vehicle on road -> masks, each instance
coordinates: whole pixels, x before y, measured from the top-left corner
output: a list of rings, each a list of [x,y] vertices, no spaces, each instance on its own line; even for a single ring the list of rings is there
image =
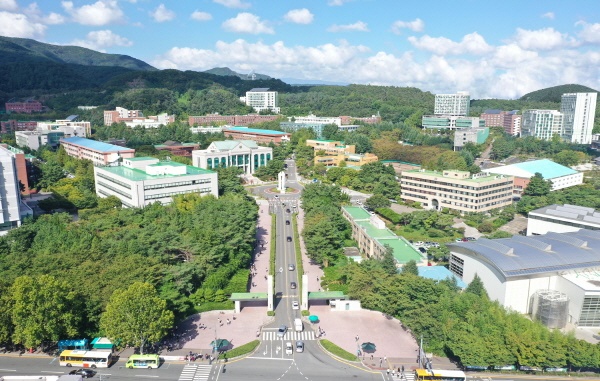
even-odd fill
[[[71,350],[65,350],[60,353],[59,362],[60,366],[65,366],[69,367],[76,366],[86,368],[106,368],[110,366],[112,362],[112,356],[111,352],[99,351]]]
[[[290,209],[289,208],[285,210],[287,211],[285,212],[290,213]]]
[[[474,241],[477,239],[474,237],[464,237],[469,241]]]
[[[290,264],[288,267],[289,272],[290,271],[294,271],[295,270],[295,266],[294,264]]]
[[[287,236],[287,242],[292,242],[292,237],[291,236]]]
[[[299,309],[299,302],[297,301],[293,301],[292,304],[292,309],[297,310]]]
[[[283,338],[284,337],[286,332],[287,332],[287,326],[285,325],[281,325],[278,330],[277,333],[277,337]]]
[[[293,353],[293,347],[291,342],[286,342],[286,350],[285,350],[287,355],[292,355]]]
[[[466,381],[466,376],[463,371],[453,370],[438,370],[416,369],[414,372],[414,380],[417,381]]]
[[[295,330],[296,332],[300,332],[303,331],[303,323],[301,319],[300,318],[296,318],[295,320],[294,318],[294,324]]]
[[[130,369],[137,368],[157,369],[160,365],[160,359],[158,354],[146,354],[142,355],[138,354],[134,354],[129,357],[126,363],[126,368]]]
[[[286,225],[290,225],[290,221],[288,220],[286,220]]]
[[[97,372],[90,369],[77,369],[69,372],[69,375],[78,375],[82,377],[83,378],[91,378],[95,376],[96,373]]]
[[[296,289],[297,287],[297,286],[296,282],[290,282],[290,288],[292,289]]]
[[[301,341],[297,341],[296,344],[296,352],[299,353],[303,352],[304,350],[304,343]]]

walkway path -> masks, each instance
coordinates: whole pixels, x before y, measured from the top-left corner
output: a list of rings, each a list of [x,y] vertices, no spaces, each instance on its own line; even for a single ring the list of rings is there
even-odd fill
[[[305,245],[302,236],[302,232],[304,228],[304,217],[305,217],[303,209],[300,206],[298,209],[297,221],[297,225],[298,231],[300,235],[300,246],[302,255],[302,259],[304,272],[308,277],[308,287],[309,291],[320,291],[320,282],[324,274],[322,268],[308,257]]]
[[[256,237],[257,239],[257,246],[254,255],[254,266],[251,270],[251,274],[255,274],[251,279],[251,283],[249,288],[249,292],[267,292],[267,281],[265,277],[268,275],[269,264],[270,260],[271,230],[272,217],[269,213],[269,204],[267,200],[258,199],[257,202],[259,209]]]

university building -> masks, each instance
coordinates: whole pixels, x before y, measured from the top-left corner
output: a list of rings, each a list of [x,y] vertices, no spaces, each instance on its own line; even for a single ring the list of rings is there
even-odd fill
[[[96,192],[99,197],[117,196],[125,207],[143,207],[155,202],[166,204],[171,203],[174,196],[184,194],[195,193],[203,195],[210,194],[218,198],[218,181],[216,172],[206,170],[171,161],[162,161],[150,157],[126,158],[120,166],[94,167],[95,184]]]
[[[267,144],[271,143],[278,144],[290,141],[291,134],[286,132],[271,130],[257,129],[239,126],[233,127],[230,126],[221,128],[225,137],[230,137],[235,140],[251,140],[258,143]]]
[[[251,107],[258,113],[265,110],[268,110],[276,114],[280,114],[280,109],[278,105],[278,91],[271,91],[267,88],[254,88],[246,92],[246,97],[241,97],[240,101]]]
[[[445,208],[462,212],[483,212],[507,206],[512,203],[513,177],[501,175],[494,175],[484,172],[472,175],[468,172],[455,170],[445,170],[441,172],[422,170],[403,171],[401,175],[401,198],[408,202],[418,202],[427,209],[441,210]]]
[[[60,139],[60,143],[63,147],[68,155],[74,158],[91,160],[96,166],[118,165],[119,160],[133,158],[135,155],[135,150],[128,148],[106,143],[79,137],[72,137],[68,138]]]
[[[273,152],[272,148],[259,146],[254,141],[244,140],[228,140],[212,142],[206,150],[198,150],[192,151],[192,162],[194,166],[210,170],[218,168],[237,167],[242,169],[243,173],[247,175],[253,174],[258,168],[266,166],[271,161],[273,156]]]

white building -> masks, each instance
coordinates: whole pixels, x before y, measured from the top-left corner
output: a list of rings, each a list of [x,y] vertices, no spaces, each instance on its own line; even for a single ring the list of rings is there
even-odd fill
[[[228,127],[226,126],[200,126],[196,127],[190,127],[190,131],[193,133],[205,133],[203,134],[210,133],[221,133],[223,129],[223,127]]]
[[[6,234],[8,230],[15,228],[21,225],[22,218],[29,215],[33,215],[32,211],[26,204],[21,201],[21,195],[15,159],[15,153],[6,147],[0,146],[0,235]]]
[[[521,136],[523,137],[532,136],[539,139],[546,140],[551,140],[554,135],[563,136],[563,114],[556,110],[525,110],[522,115],[521,122]]]
[[[234,166],[242,169],[244,174],[252,174],[260,167],[266,166],[273,156],[272,148],[259,146],[254,141],[246,140],[228,140],[226,141],[217,141],[212,143],[204,150],[196,150],[192,151],[192,162],[195,167],[209,169],[224,168]]]
[[[127,207],[142,207],[158,201],[165,205],[171,202],[174,195],[193,193],[204,195],[211,194],[218,198],[218,181],[216,172],[206,170],[171,161],[162,161],[149,157],[125,158],[122,165],[109,167],[94,167],[96,193],[100,197],[115,196],[120,199],[123,205]]]
[[[241,97],[239,100],[249,106],[253,107],[256,112],[260,112],[264,110],[269,110],[276,114],[280,114],[280,109],[278,105],[278,91],[271,91],[267,88],[254,88],[247,92],[245,97]]]
[[[319,117],[313,114],[310,114],[306,116],[302,116],[288,117],[288,121],[300,124],[336,124],[339,128],[342,124],[342,118],[338,117]]]
[[[435,94],[435,100],[434,115],[469,116],[470,100],[470,96],[468,92],[460,91],[455,94]]]
[[[577,231],[581,229],[600,230],[600,213],[593,208],[579,206],[566,204],[562,205],[553,204],[553,205],[543,207],[529,212],[527,223],[527,235],[540,235],[552,232],[560,233]]]
[[[553,326],[561,328],[567,323],[582,327],[600,327],[600,231],[582,229],[576,232],[558,233],[526,237],[517,235],[510,238],[491,240],[484,238],[471,242],[449,244],[450,254],[450,270],[465,282],[470,283],[476,274],[480,277],[491,300],[495,300],[508,309],[524,314],[540,313],[540,305],[536,301],[536,296],[540,296],[544,306],[549,308],[546,312],[556,317],[564,316],[564,321]]]
[[[48,145],[54,147],[58,147],[60,138],[79,137],[85,138],[91,134],[91,123],[86,121],[76,121],[76,116],[74,115],[62,120],[57,120],[54,122],[38,122],[35,131],[15,131],[15,136],[16,144],[21,147],[27,147],[33,150],[38,150],[41,146]]]
[[[161,126],[161,125],[165,126],[169,124],[174,122],[174,115],[168,115],[167,113],[163,113],[156,116],[150,116],[146,118],[143,117],[137,118],[122,119],[126,126],[132,128],[136,127],[151,128],[157,128]]]
[[[587,144],[591,144],[592,140],[592,132],[594,124],[597,97],[597,93],[567,93],[562,95],[561,100],[561,111],[563,115],[563,139],[572,143]]]

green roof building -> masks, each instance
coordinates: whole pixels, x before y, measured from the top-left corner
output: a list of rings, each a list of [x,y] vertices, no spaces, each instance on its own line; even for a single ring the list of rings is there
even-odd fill
[[[352,227],[352,238],[358,242],[359,250],[368,257],[382,259],[387,245],[391,248],[398,267],[414,259],[417,263],[425,260],[425,257],[404,238],[395,234],[390,230],[385,227],[385,223],[376,216],[371,214],[361,207],[353,206],[343,206],[342,211],[343,215],[350,223]]]
[[[204,195],[211,194],[218,198],[218,181],[216,172],[171,161],[163,161],[150,157],[137,157],[124,159],[123,164],[118,166],[96,167],[94,169],[96,192],[99,197],[115,196],[120,199],[123,205],[127,207],[143,207],[157,201],[166,204],[172,202],[172,197],[179,194],[196,193]]]

